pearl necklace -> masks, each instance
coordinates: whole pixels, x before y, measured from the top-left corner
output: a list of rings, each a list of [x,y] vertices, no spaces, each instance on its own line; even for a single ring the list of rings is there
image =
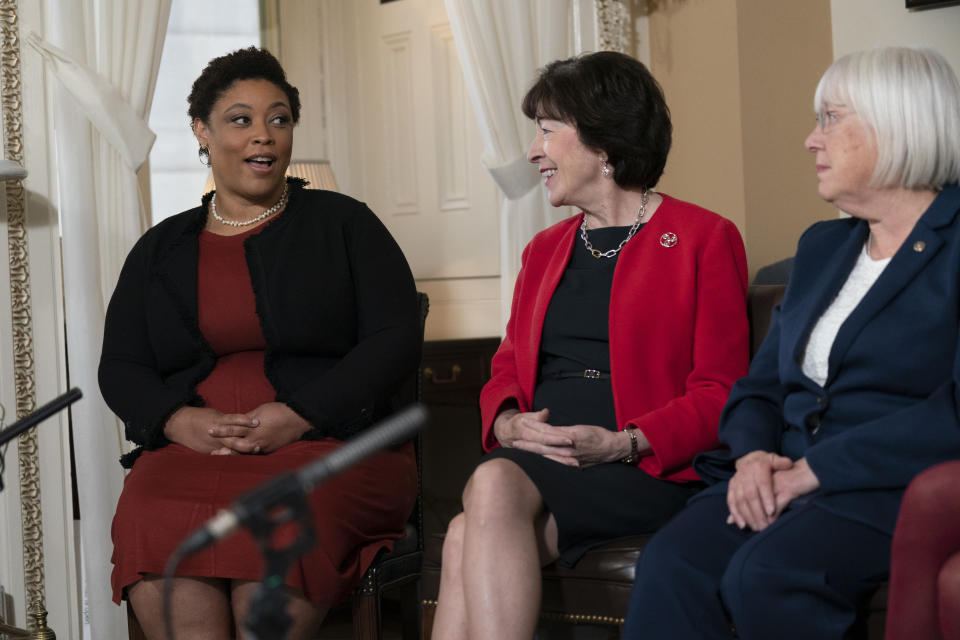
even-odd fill
[[[251,219],[244,221],[237,221],[225,219],[217,213],[216,204],[216,192],[215,190],[210,202],[210,209],[214,219],[223,224],[235,227],[247,226],[259,222],[276,213],[287,203],[289,185],[285,183],[283,191],[279,200],[271,207],[262,212],[261,214]]]
[[[585,215],[580,228],[580,234],[585,246],[594,258],[610,258],[615,256],[621,251],[624,246],[634,235],[638,229],[645,214],[645,207],[648,201],[648,191],[644,190],[642,193],[641,203],[636,220],[631,227],[627,235],[619,244],[616,248],[603,252],[593,247],[586,234],[587,228],[587,219]]]

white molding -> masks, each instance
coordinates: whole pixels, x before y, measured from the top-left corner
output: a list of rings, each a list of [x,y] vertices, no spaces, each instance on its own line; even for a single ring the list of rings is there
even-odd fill
[[[385,174],[390,185],[388,192],[392,196],[388,213],[392,215],[406,215],[417,214],[420,210],[417,179],[417,163],[411,161],[411,150],[416,148],[416,122],[413,92],[414,80],[414,62],[412,32],[405,30],[381,35],[380,39],[381,45],[382,96],[387,107],[389,135],[385,136],[383,142],[389,148],[382,158],[390,163],[385,168]]]
[[[471,107],[467,99],[464,82],[450,25],[446,22],[432,26],[430,31],[431,45],[431,61],[434,77],[433,87],[436,118],[437,195],[440,211],[457,211],[471,208],[467,161],[464,150],[468,148],[467,125],[466,119]]]

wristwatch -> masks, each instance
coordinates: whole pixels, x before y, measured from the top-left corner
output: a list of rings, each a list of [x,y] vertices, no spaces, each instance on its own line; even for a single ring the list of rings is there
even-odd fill
[[[631,450],[629,455],[621,459],[621,463],[635,465],[638,458],[638,441],[636,433],[637,427],[629,426],[623,430],[629,435],[631,443]]]

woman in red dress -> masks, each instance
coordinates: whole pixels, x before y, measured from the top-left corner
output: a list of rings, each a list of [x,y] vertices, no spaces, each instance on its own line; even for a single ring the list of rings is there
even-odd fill
[[[285,178],[300,108],[298,91],[288,83],[277,60],[265,51],[249,47],[212,60],[194,84],[189,100],[189,113],[202,158],[211,166],[217,187],[199,206],[167,219],[147,232],[129,254],[107,312],[100,376],[103,397],[126,424],[127,438],[140,446],[121,461],[129,471],[113,523],[114,601],[128,597],[149,639],[162,637],[161,572],[170,554],[189,533],[244,492],[280,472],[295,469],[323,455],[392,410],[389,398],[417,366],[422,341],[413,279],[401,251],[379,220],[361,203],[337,193],[303,189],[303,182]],[[399,539],[414,504],[417,478],[411,444],[375,455],[314,491],[310,500],[318,543],[286,576],[294,622],[290,637],[311,637],[328,609],[352,590],[378,551]],[[173,584],[173,620],[178,638],[228,638],[243,616],[264,569],[252,537],[243,532],[182,561]]]

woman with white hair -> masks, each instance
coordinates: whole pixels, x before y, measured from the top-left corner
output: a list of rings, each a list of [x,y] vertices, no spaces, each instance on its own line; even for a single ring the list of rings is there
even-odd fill
[[[653,538],[640,558],[624,638],[731,638],[731,625],[740,638],[852,638],[863,631],[862,606],[889,573],[891,538],[905,487],[920,471],[960,455],[960,162],[960,83],[943,56],[929,49],[883,48],[850,54],[837,60],[822,77],[813,100],[818,122],[804,144],[814,156],[820,196],[852,217],[817,223],[801,236],[789,288],[747,376],[735,384],[720,420],[719,437],[725,448],[698,456],[693,467],[710,486]]]

